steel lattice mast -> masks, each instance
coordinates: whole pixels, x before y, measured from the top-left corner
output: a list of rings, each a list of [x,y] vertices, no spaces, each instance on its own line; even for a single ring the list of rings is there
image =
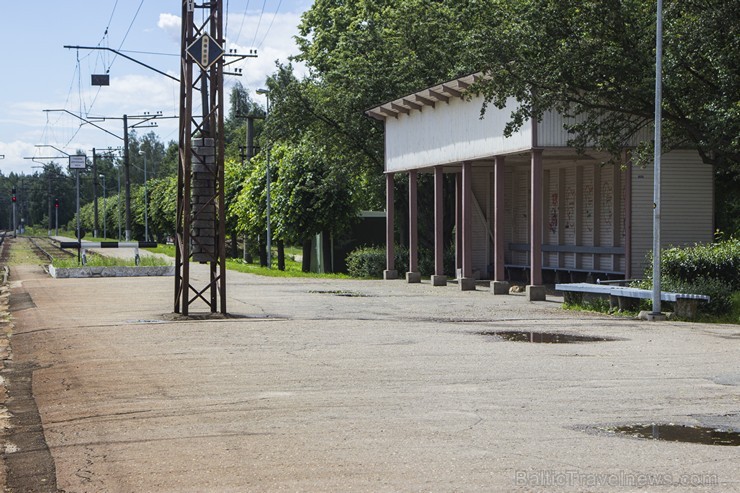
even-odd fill
[[[189,315],[189,306],[200,299],[212,312],[226,313],[224,177],[223,36],[222,1],[214,0],[198,4],[191,0],[182,0],[182,18],[179,137],[179,157],[177,202],[175,295],[174,312]],[[209,264],[209,281],[204,285],[195,286],[191,281],[190,261]],[[195,17],[203,20],[197,24]]]

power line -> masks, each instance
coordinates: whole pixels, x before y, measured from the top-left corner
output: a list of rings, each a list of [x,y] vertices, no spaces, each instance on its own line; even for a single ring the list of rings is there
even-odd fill
[[[257,47],[258,51],[261,48],[265,41],[269,33],[277,15],[279,12],[282,2],[282,0],[278,1],[278,5],[270,23],[265,34],[260,43]]]
[[[119,46],[118,50],[121,49],[137,18],[142,6],[143,6],[144,0],[141,1],[127,30]],[[109,70],[111,68],[114,61],[116,60],[117,56],[114,56],[109,66]]]
[[[247,14],[250,2],[251,1],[247,0],[243,16],[241,22],[238,34],[237,35],[236,39],[233,43],[238,44],[242,31],[243,25],[244,25],[244,21],[247,16]]]
[[[118,1],[119,0],[116,0],[114,6],[107,24],[105,30],[104,36],[103,40],[108,35],[108,31],[117,7]]]
[[[263,4],[255,31],[255,35],[252,44],[252,46],[256,46],[256,43],[258,34],[265,8],[267,0],[263,0]]]
[[[228,38],[228,22],[229,4],[229,0],[226,0],[225,11],[226,12],[224,22],[225,22],[224,31],[224,38]]]

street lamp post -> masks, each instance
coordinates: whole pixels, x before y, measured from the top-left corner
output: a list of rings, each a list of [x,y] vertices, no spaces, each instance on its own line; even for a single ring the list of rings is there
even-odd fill
[[[267,267],[271,269],[271,222],[270,218],[271,208],[271,189],[270,162],[270,148],[269,143],[266,146],[266,241]],[[269,116],[270,108],[270,91],[265,89],[257,89],[256,94],[266,95],[266,113],[265,122]]]
[[[145,227],[145,232],[144,241],[148,241],[149,236],[148,231],[148,204],[147,181],[147,157],[145,151],[141,151],[138,153],[144,157],[144,205]]]

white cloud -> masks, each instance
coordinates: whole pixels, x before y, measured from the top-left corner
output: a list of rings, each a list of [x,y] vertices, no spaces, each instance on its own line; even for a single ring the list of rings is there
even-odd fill
[[[181,17],[167,13],[160,13],[157,25],[163,31],[175,42],[179,43],[181,38]]]
[[[300,13],[279,13],[274,16],[267,14],[263,16],[261,22],[257,13],[249,13],[245,16],[241,14],[230,14],[229,19],[229,30],[227,40],[227,49],[235,49],[238,53],[247,54],[253,49],[257,49],[257,58],[248,58],[231,66],[242,68],[242,77],[227,79],[226,84],[234,80],[240,81],[250,92],[254,96],[257,88],[264,87],[266,79],[276,71],[276,60],[286,64],[290,56],[299,53],[294,38],[298,33],[297,27],[300,21]],[[305,69],[301,63],[294,66],[299,77],[305,73]]]
[[[5,106],[0,114],[0,136],[5,135],[8,141],[0,141],[0,153],[6,156],[0,162],[0,170],[6,174],[10,171],[32,173],[31,162],[23,157],[48,155],[36,148],[33,144],[52,144],[72,154],[75,150],[121,146],[121,141],[91,124],[85,124],[75,117],[65,113],[43,113],[43,109],[65,108],[74,113],[85,112],[87,107],[92,109],[87,116],[97,125],[116,135],[122,135],[122,115],[161,111],[167,116],[174,115],[179,111],[179,84],[161,75],[145,71],[130,64],[119,63],[111,73],[110,86],[100,88],[88,86],[87,79],[80,86],[63,84],[56,91],[40,94],[32,102],[19,100]],[[226,48],[245,54],[258,47],[258,58],[248,58],[226,68],[228,72],[237,67],[242,69],[242,77],[226,76],[226,92],[235,81],[240,81],[258,101],[255,90],[264,86],[266,78],[275,72],[275,60],[286,63],[290,55],[298,53],[294,39],[300,19],[300,13],[279,13],[265,12],[260,21],[259,11],[229,13],[226,36]],[[160,12],[156,27],[174,46],[169,45],[161,51],[177,51],[180,42],[181,20],[178,15]],[[164,143],[177,139],[177,119],[162,120],[156,129],[143,127],[136,130],[141,135],[153,129]],[[179,77],[177,62],[168,62],[170,76]],[[308,8],[310,1],[295,3],[293,8]],[[305,73],[303,66],[296,66],[299,77]],[[110,117],[104,121],[94,119],[94,115]],[[149,62],[159,67],[159,62]]]

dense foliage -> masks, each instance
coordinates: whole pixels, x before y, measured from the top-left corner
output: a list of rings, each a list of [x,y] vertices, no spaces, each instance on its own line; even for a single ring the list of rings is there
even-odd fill
[[[706,245],[697,245],[690,247],[677,247],[661,250],[661,290],[668,291],[708,295],[712,298],[705,311],[715,314],[725,313],[730,307],[733,293],[740,291],[740,240],[733,238]],[[652,260],[645,274],[646,281],[643,287],[650,288],[652,284]]]
[[[656,6],[654,1],[632,0],[609,1],[581,0],[558,2],[544,0],[490,1],[482,9],[479,2],[469,1],[470,8],[480,19],[465,52],[475,66],[491,76],[480,86],[493,104],[500,105],[510,96],[517,98],[521,108],[513,115],[512,127],[551,108],[580,118],[571,127],[575,145],[583,146],[590,142],[616,153],[635,132],[646,126],[651,128],[654,111]],[[664,1],[663,139],[665,147],[689,146],[697,149],[705,162],[736,171],[740,160],[740,88],[737,81],[740,67],[740,26],[736,4],[721,0]]]
[[[691,281],[698,278],[716,279],[726,286],[729,290],[740,291],[740,239],[731,239],[707,245],[698,245],[688,248],[672,248],[662,251],[661,260],[661,273],[668,278],[673,278],[684,281]]]
[[[290,63],[278,64],[265,86],[270,90],[269,107],[262,107],[241,84],[232,85],[225,125],[225,184],[227,228],[229,236],[246,235],[250,245],[264,244],[266,225],[266,178],[269,159],[271,179],[271,222],[274,242],[300,244],[319,232],[340,234],[362,210],[384,209],[383,124],[363,116],[366,108],[465,74],[481,72],[489,76],[471,88],[485,95],[489,106],[501,106],[512,99],[519,104],[511,116],[509,131],[551,109],[573,116],[572,143],[577,148],[589,145],[615,153],[638,132],[650,132],[653,115],[656,0],[575,0],[563,3],[546,0],[355,0],[316,0],[299,22],[298,52]],[[737,4],[721,0],[664,0],[664,148],[694,147],[717,171],[717,227],[730,234],[740,231],[740,42]],[[162,144],[153,133],[139,136],[132,132],[130,138],[133,237],[143,238],[144,166],[147,170],[149,229],[161,241],[174,233],[178,144]],[[50,162],[31,175],[0,175],[1,224],[10,225],[10,188],[18,188],[18,214],[27,224],[48,225],[53,198],[60,198],[59,225],[74,224],[75,180],[59,162]],[[101,153],[94,173],[91,169],[81,174],[82,221],[89,232],[94,225],[94,180],[98,186],[98,230],[114,237],[118,234],[120,156]],[[431,239],[428,234],[428,184],[422,176],[419,187],[421,268],[426,273]],[[396,177],[397,227],[405,228],[405,177]],[[651,141],[646,138],[637,156],[649,160]],[[248,149],[248,120],[252,121],[254,148]],[[101,174],[108,205],[103,215]],[[306,75],[298,76],[293,64],[306,67]],[[444,229],[448,241],[453,227],[445,222]]]

